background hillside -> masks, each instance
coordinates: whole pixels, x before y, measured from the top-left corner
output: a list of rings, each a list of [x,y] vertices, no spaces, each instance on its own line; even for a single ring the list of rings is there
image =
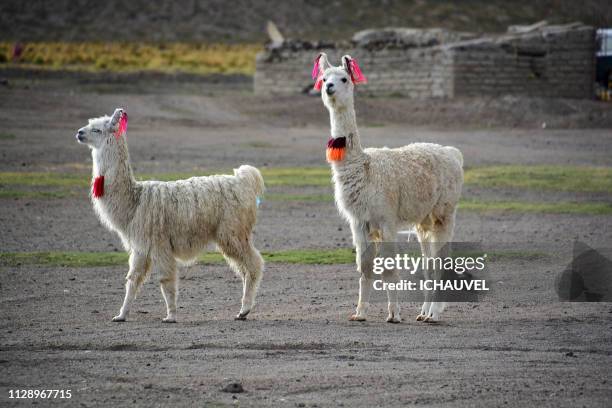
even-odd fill
[[[251,1],[200,0],[182,1],[165,0],[153,1],[142,0],[120,1],[63,0],[44,1],[3,0],[0,4],[0,40],[43,41],[85,41],[208,42],[265,42],[264,25],[268,19],[273,20],[287,37],[318,39],[334,39],[349,38],[356,31],[367,28],[386,26],[439,27],[476,32],[505,31],[507,25],[529,23],[544,19],[552,23],[568,22],[578,20],[597,26],[612,26],[612,5],[609,0],[544,0],[535,2],[526,0],[509,1],[489,0],[441,1],[359,0],[350,1],[336,0],[305,0],[285,1],[281,0]]]

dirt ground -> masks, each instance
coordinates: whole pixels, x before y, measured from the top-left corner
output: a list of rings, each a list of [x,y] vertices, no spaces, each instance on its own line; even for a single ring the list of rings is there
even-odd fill
[[[0,267],[0,406],[23,406],[32,402],[8,399],[8,389],[71,389],[73,398],[54,403],[73,406],[193,406],[405,406],[609,406],[612,399],[612,305],[608,303],[561,303],[554,292],[554,280],[570,261],[570,254],[550,259],[503,258],[490,267],[495,292],[479,304],[452,304],[437,325],[416,323],[417,303],[403,303],[401,325],[386,324],[386,304],[373,302],[367,323],[347,322],[357,300],[358,276],[353,265],[302,265],[268,264],[256,306],[246,322],[232,320],[239,308],[240,282],[225,265],[188,267],[181,273],[178,324],[161,324],[164,306],[155,276],[146,284],[127,323],[120,324],[109,321],[121,304],[126,267],[71,268],[47,267]],[[61,81],[52,85],[38,83],[0,89],[0,120],[2,132],[16,137],[0,139],[1,154],[0,171],[32,171],[81,172],[87,177],[92,160],[87,149],[74,141],[74,133],[88,118],[112,112],[116,106],[126,106],[130,114],[129,145],[135,172],[184,172],[229,169],[245,162],[261,167],[324,166],[324,146],[329,133],[327,114],[317,98],[257,98],[242,89],[231,92],[135,92],[118,89],[63,86]],[[409,118],[423,117],[408,111],[403,120],[398,108],[412,109],[417,105],[389,97],[360,101],[363,144],[397,146],[416,141],[451,144],[463,150],[467,167],[492,164],[564,164],[612,166],[612,132],[604,127],[568,129],[567,115],[546,113],[557,127],[543,129],[541,124],[480,128],[436,111],[448,120],[415,126]],[[0,199],[0,251],[121,251],[119,240],[98,223],[84,190],[82,196],[62,199]],[[575,238],[595,247],[612,246],[612,216],[459,212],[455,240],[494,242],[509,246],[566,248]],[[312,203],[264,201],[254,237],[261,250],[350,247],[350,232],[331,202]],[[469,188],[463,196],[542,201],[611,201],[610,195]],[[244,393],[228,393],[220,390],[232,382],[242,383]],[[331,192],[331,185],[316,191]]]

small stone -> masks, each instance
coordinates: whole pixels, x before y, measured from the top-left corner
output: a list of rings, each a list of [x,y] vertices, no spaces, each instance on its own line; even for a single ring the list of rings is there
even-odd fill
[[[244,389],[241,383],[234,382],[236,383],[231,383],[226,385],[226,386],[221,389],[222,392],[233,393],[243,393]]]

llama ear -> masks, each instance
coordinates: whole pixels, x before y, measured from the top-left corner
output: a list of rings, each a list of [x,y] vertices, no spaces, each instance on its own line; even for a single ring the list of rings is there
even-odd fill
[[[124,134],[127,130],[127,119],[128,121],[127,112],[122,108],[117,108],[111,117],[109,124],[110,130],[114,133],[116,138],[118,138]]]
[[[320,90],[322,85],[322,75],[325,70],[331,67],[326,54],[325,53],[321,53],[315,58],[312,73],[312,79],[315,80],[315,84],[314,88],[317,90]]]
[[[350,67],[349,65],[352,58],[350,55],[344,55],[341,60],[343,68],[350,74]]]
[[[361,71],[356,59],[352,58],[349,54],[342,57],[342,65],[346,72],[350,75],[351,79],[354,84],[367,83],[367,79],[366,78]]]
[[[320,54],[321,72],[325,71],[327,69],[332,67],[332,66],[329,62],[329,60],[327,54],[322,52]]]
[[[121,117],[122,117],[124,110],[125,109],[120,108],[116,108],[110,119],[109,125],[113,131],[117,129],[119,125]]]

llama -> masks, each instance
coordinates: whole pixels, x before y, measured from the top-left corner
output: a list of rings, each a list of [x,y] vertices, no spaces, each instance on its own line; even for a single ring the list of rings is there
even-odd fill
[[[161,291],[166,304],[167,315],[162,322],[176,323],[178,286],[177,263],[193,261],[206,247],[209,242],[215,243],[231,267],[242,279],[243,289],[241,308],[235,319],[244,320],[252,309],[263,269],[263,259],[252,243],[252,231],[256,221],[258,197],[263,194],[264,184],[262,176],[256,168],[244,164],[234,171],[234,175],[216,175],[169,182],[151,181],[136,182],[130,165],[126,134],[127,126],[127,113],[122,109],[116,109],[111,117],[106,116],[90,120],[88,125],[79,129],[76,137],[79,143],[88,145],[92,149],[93,165],[93,182],[91,198],[97,216],[108,229],[117,233],[129,255],[129,270],[127,274],[125,297],[119,313],[112,321],[125,322],[136,294],[151,271],[155,271],[159,274]]]
[[[326,54],[322,53],[316,58],[313,73],[316,89],[322,89],[322,99],[330,114],[331,134],[327,150],[327,160],[331,163],[336,203],[342,216],[349,222],[356,251],[356,265],[360,273],[358,302],[355,314],[349,318],[353,321],[366,321],[369,298],[374,278],[372,271],[377,242],[387,242],[381,248],[382,256],[394,257],[396,236],[399,228],[406,227],[416,229],[423,256],[435,256],[452,240],[456,208],[461,192],[463,181],[463,160],[461,152],[457,148],[428,143],[415,143],[399,148],[362,148],[356,122],[353,93],[355,85],[366,81],[356,61],[348,55],[342,56],[342,66],[331,67]],[[417,317],[418,321],[437,322],[445,306],[444,302],[436,302],[436,293],[426,293],[424,303]],[[388,303],[388,322],[397,323],[401,322],[397,291],[387,291]],[[383,281],[396,282],[400,279],[398,270],[388,270],[383,273]],[[435,279],[440,279],[442,271],[425,271],[427,279],[433,273]]]

